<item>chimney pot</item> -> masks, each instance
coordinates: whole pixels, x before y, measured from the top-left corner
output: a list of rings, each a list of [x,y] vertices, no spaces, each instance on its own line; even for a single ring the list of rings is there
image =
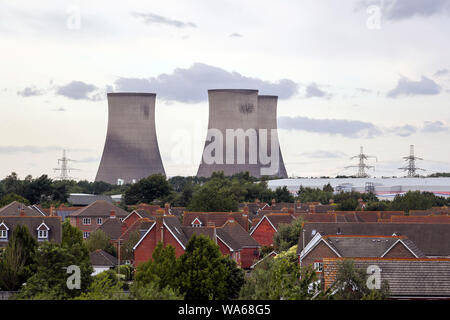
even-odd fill
[[[111,219],[115,219],[116,217],[116,215],[115,210],[111,210],[110,213],[110,217]]]

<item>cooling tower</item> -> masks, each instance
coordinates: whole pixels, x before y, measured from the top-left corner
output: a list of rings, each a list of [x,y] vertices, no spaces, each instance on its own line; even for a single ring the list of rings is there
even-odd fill
[[[274,137],[279,155],[276,160],[276,168],[267,173],[267,169],[273,164],[261,163],[259,153],[260,129],[268,129],[268,148],[267,155],[271,156],[271,128],[276,132],[277,126],[276,117],[277,97],[271,96],[258,96],[258,90],[224,89],[208,91],[209,103],[209,116],[208,133],[202,158],[197,175],[199,177],[210,177],[214,171],[223,171],[226,176],[247,171],[253,176],[258,178],[264,175],[287,177],[286,171],[281,156],[277,135]]]
[[[277,176],[283,178],[288,178],[287,172],[285,168],[284,162],[282,156],[281,150],[279,146],[278,135],[274,135],[270,134],[271,130],[274,129],[277,131],[277,104],[278,96],[260,95],[258,97],[258,123],[259,129],[268,129],[267,140],[267,154],[272,154],[271,145],[272,147],[272,139],[276,139],[275,144],[278,146],[277,151],[279,153],[279,157],[274,157],[279,159],[277,173],[272,175]],[[270,167],[267,165],[261,164],[262,167]]]
[[[258,123],[257,107],[258,97],[258,90],[224,89],[208,90],[209,106],[209,112],[208,135],[204,151],[197,175],[199,177],[209,177],[214,171],[223,171],[226,176],[247,171],[253,176],[260,177],[258,161],[254,161],[254,156],[257,156],[257,151],[252,154],[252,159],[254,163],[250,165],[249,148],[250,139],[245,139],[245,163],[238,163],[237,154],[238,151],[236,138],[234,138],[234,144],[231,139],[227,139],[226,130],[246,129],[258,129]],[[220,140],[216,137],[211,139],[210,135],[215,133],[221,134],[223,139],[223,147],[214,151],[213,156],[218,157],[216,163],[207,162],[205,157],[209,155],[211,144]],[[233,161],[226,161],[228,156],[228,160],[231,160],[230,152],[227,153],[227,145],[231,147],[232,143],[235,147],[229,151],[233,150],[234,154]],[[253,142],[257,144],[257,139]]]
[[[141,179],[157,173],[165,174],[159,150],[156,133],[155,124],[155,106],[156,94],[150,93],[108,93],[108,125],[106,139],[102,157],[95,181],[103,181],[112,184],[136,182]]]

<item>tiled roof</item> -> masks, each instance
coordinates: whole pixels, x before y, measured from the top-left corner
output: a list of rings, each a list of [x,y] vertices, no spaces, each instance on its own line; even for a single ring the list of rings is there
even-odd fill
[[[271,222],[276,229],[278,229],[279,225],[282,224],[290,224],[296,218],[290,214],[286,214],[280,213],[282,214],[269,214],[265,215],[267,219]]]
[[[101,230],[106,233],[111,240],[118,240],[121,235],[122,231],[121,230],[122,226],[122,222],[120,222],[119,218],[115,217],[117,218],[107,218],[102,225],[101,225],[95,230]]]
[[[450,216],[444,215],[438,215],[434,216],[392,216],[391,219],[392,222],[403,223],[450,223]]]
[[[102,200],[97,200],[89,205],[80,209],[69,214],[69,217],[73,217],[77,216],[84,217],[109,217],[111,210],[114,210],[117,217],[121,218],[125,218],[129,213],[122,209],[109,202]]]
[[[22,209],[26,217],[27,216],[37,216],[42,217],[43,215],[36,210],[34,210],[28,207],[24,204],[17,201],[14,201],[9,204],[1,208],[0,209],[0,216],[19,216]]]
[[[227,232],[222,228],[218,228],[216,229],[217,237],[218,237],[229,247],[234,251],[237,251],[242,249],[242,245],[237,241]]]
[[[443,257],[450,256],[450,224],[431,224],[409,223],[351,223],[347,222],[343,223],[323,223],[307,222],[304,224],[305,244],[307,244],[317,231],[321,234],[334,235],[340,234],[345,235],[392,235],[407,236],[413,242],[429,257]],[[299,248],[303,245],[302,237],[299,237]]]
[[[96,201],[101,200],[106,201],[111,203],[112,201],[111,197],[107,195],[103,195],[85,194],[70,194],[68,199],[67,202],[68,202],[75,206],[86,206]]]
[[[381,281],[386,280],[389,284],[391,297],[412,297],[450,297],[450,259],[398,259],[378,258],[364,259],[354,258],[355,267],[365,270],[370,266],[375,265],[380,268]],[[333,258],[323,258],[323,273],[325,288],[330,287],[335,281],[338,268],[338,263],[343,259]]]
[[[223,227],[219,228],[217,228],[217,232],[219,232],[219,230],[224,231],[235,241],[242,247],[240,248],[250,247],[254,248],[257,247],[259,248],[260,246],[258,242],[250,236],[250,234],[246,231],[234,220],[228,220]]]
[[[184,212],[183,219],[183,226],[191,226],[192,222],[197,218],[201,221],[203,226],[207,226],[209,222],[210,223],[214,223],[215,227],[220,227],[224,225],[228,219],[232,218],[236,220],[244,229],[247,224],[248,217],[243,216],[243,212]]]
[[[4,223],[8,227],[11,232],[14,230],[17,225],[26,225],[31,235],[36,239],[37,237],[37,228],[43,223],[49,227],[48,235],[48,239],[60,243],[62,238],[62,233],[61,218],[56,216],[51,217],[47,216],[0,216],[0,224]],[[0,246],[3,246],[7,244],[7,242],[0,242]]]
[[[117,265],[118,259],[110,254],[104,251],[104,250],[99,249],[90,253],[90,260],[92,265],[95,266],[106,266],[113,267]]]

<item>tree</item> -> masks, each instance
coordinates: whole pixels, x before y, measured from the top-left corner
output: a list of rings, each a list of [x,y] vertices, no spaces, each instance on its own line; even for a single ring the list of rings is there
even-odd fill
[[[88,288],[92,280],[91,277],[93,270],[89,260],[89,256],[86,248],[80,248],[84,244],[74,243],[71,249],[53,242],[43,242],[36,252],[36,259],[37,271],[27,281],[17,295],[18,299],[55,299],[57,300],[70,299],[78,296]],[[73,265],[80,267],[80,289],[70,289],[67,284],[70,274],[67,273],[67,268]]]
[[[277,203],[284,202],[293,203],[295,200],[294,196],[291,193],[287,188],[288,187],[284,186],[282,187],[278,187],[276,188],[274,197]]]
[[[165,176],[161,174],[155,174],[143,179],[138,182],[130,186],[124,195],[124,200],[127,205],[131,205],[139,203],[150,203],[156,199],[159,199],[167,196],[171,193],[172,189]]]
[[[334,192],[334,188],[332,187],[330,183],[329,183],[325,185],[323,185],[325,186],[321,189],[326,192],[332,192],[330,193]]]
[[[390,210],[399,210],[408,212],[411,210],[425,210],[429,209],[434,206],[445,205],[446,201],[445,199],[440,197],[436,197],[433,193],[427,192],[413,191],[409,191],[405,194],[401,195],[396,195],[390,206]]]
[[[227,266],[229,273],[227,281],[226,279],[227,287],[227,299],[236,299],[239,297],[239,293],[244,282],[244,271],[238,267],[236,262],[228,256],[222,257],[223,263]]]
[[[132,260],[134,256],[133,249],[136,244],[140,240],[141,236],[139,231],[135,231],[130,233],[129,237],[122,243],[120,247],[121,253],[120,251],[120,256],[122,260]]]
[[[97,229],[97,230],[91,233],[85,243],[87,248],[90,252],[92,252],[99,249],[103,250],[114,256],[116,256],[116,248],[112,245],[111,240],[107,234],[102,230],[101,229]]]
[[[154,251],[150,260],[139,265],[135,274],[135,284],[143,286],[153,283],[157,285],[160,290],[166,287],[176,288],[176,278],[178,273],[177,268],[178,268],[177,261],[175,254],[175,248],[170,245],[164,247],[160,241]]]
[[[34,256],[37,245],[36,241],[29,232],[27,227],[23,225],[17,225],[13,231],[7,246],[3,252],[3,256],[0,262],[0,288],[5,290],[14,291],[18,290],[25,281],[32,275],[35,270],[35,261]]]
[[[1,198],[0,201],[0,208],[5,206],[15,201],[19,202],[28,206],[30,203],[28,200],[21,196],[14,193],[9,193]]]
[[[373,289],[368,289],[367,284],[368,274],[363,270],[356,267],[353,260],[349,259],[346,259],[338,263],[338,268],[336,276],[336,280],[332,288],[336,290],[334,298],[341,300],[379,300],[387,298],[389,295],[389,286],[387,282],[383,281],[379,290]]]
[[[169,287],[167,287],[160,289],[156,283],[150,283],[146,285],[141,285],[139,286],[134,284],[130,288],[130,299],[139,300],[183,300],[184,296],[179,293],[175,290]]]
[[[275,249],[278,251],[285,251],[293,246],[298,244],[299,238],[301,234],[303,226],[303,217],[298,217],[290,224],[280,224],[277,232],[274,236],[273,240]]]
[[[93,280],[86,292],[80,293],[82,294],[74,299],[76,300],[113,300],[124,299],[124,294],[121,282],[117,280],[117,276],[112,270],[108,270],[100,273],[93,277]]]
[[[328,204],[330,200],[333,196],[333,191],[329,191],[328,186],[324,186],[324,190],[322,190],[318,188],[313,188],[300,186],[300,187],[297,193],[298,197],[297,197],[299,201],[303,203],[312,202],[319,202],[323,204]]]
[[[227,280],[229,276],[229,271],[222,257],[219,247],[210,239],[202,234],[198,236],[194,234],[187,244],[185,252],[180,258],[180,262],[178,274],[178,285],[186,300],[222,300],[227,298],[228,292],[228,287]]]
[[[193,193],[191,201],[188,207],[188,211],[222,212],[223,211],[237,211],[239,202],[236,195],[236,190],[232,188],[233,185],[229,178],[225,178],[223,172],[215,173],[211,177],[211,179],[202,186],[198,186]],[[237,185],[234,186],[236,189]]]

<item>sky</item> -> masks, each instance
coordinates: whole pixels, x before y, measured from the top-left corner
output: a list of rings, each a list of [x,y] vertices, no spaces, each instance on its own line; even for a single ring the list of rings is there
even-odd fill
[[[156,126],[159,146],[167,176],[195,175],[200,162],[208,125],[207,89],[228,88],[258,89],[261,94],[278,95],[278,122],[280,146],[289,176],[330,176],[355,173],[357,169],[344,169],[357,161],[349,158],[358,154],[362,145],[367,154],[377,156],[368,163],[376,167],[368,173],[373,176],[402,176],[403,157],[408,155],[410,145],[415,145],[416,154],[424,159],[416,164],[427,173],[450,171],[450,42],[447,37],[450,26],[450,0],[319,0],[248,1],[244,0],[136,1],[2,1],[0,5],[0,179],[14,171],[22,178],[29,174],[36,177],[46,173],[54,179],[63,148],[67,151],[74,178],[94,181],[105,142],[107,123],[107,92],[136,91],[156,93]],[[178,151],[181,136],[191,151],[180,159]]]

